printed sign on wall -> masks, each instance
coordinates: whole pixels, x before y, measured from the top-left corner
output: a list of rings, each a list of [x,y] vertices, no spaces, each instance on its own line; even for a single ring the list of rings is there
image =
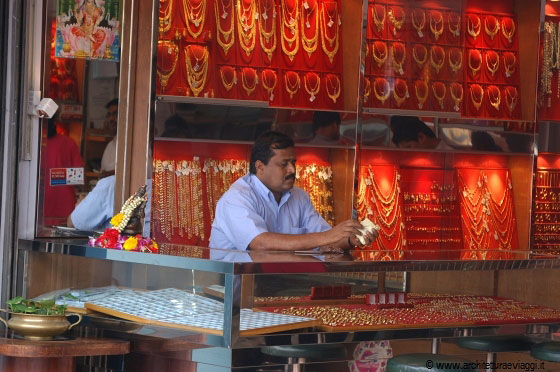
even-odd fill
[[[50,171],[50,186],[73,185],[84,185],[84,168],[51,168]]]

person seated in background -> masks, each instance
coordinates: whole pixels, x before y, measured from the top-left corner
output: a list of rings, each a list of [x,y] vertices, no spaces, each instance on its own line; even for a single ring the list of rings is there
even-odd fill
[[[164,130],[160,137],[175,138],[192,138],[191,128],[185,119],[177,114],[176,114],[169,117],[164,123]]]
[[[102,178],[108,175],[114,174],[115,170],[116,156],[116,138],[118,122],[118,108],[119,102],[117,98],[115,98],[107,103],[106,107],[107,109],[107,114],[106,129],[113,137],[112,139],[106,146],[103,153],[101,163],[101,178]]]
[[[314,137],[309,142],[309,144],[320,145],[330,145],[337,144],[340,139],[340,130],[341,118],[338,112],[320,111],[316,111],[313,116],[312,127]]]
[[[390,123],[392,134],[392,140],[395,145],[400,148],[425,149],[429,149],[448,150],[452,149],[443,141],[436,137],[435,133],[422,121],[418,117],[408,116],[392,116]]]
[[[471,142],[473,150],[484,151],[502,152],[503,151],[501,147],[497,145],[495,141],[489,133],[482,131],[473,131],[471,134]]]

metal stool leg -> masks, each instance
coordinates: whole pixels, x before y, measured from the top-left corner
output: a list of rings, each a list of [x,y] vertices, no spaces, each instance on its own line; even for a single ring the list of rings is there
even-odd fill
[[[497,353],[489,352],[487,354],[486,361],[487,365],[493,366],[491,365],[496,361],[497,355]],[[494,371],[495,370],[494,368],[490,368],[490,371]]]
[[[440,339],[438,338],[434,338],[432,339],[431,352],[433,354],[438,354],[439,350],[440,343]]]

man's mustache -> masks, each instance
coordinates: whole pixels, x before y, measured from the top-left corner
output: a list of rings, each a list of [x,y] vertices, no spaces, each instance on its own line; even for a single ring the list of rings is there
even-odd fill
[[[295,180],[295,174],[291,174],[287,176],[286,175],[285,180],[287,180],[291,179]]]

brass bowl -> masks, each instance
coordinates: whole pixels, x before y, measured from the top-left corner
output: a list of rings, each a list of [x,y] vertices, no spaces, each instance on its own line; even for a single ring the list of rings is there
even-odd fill
[[[15,332],[22,335],[25,339],[36,340],[51,340],[55,337],[69,330],[81,322],[82,318],[82,314],[70,313],[63,315],[44,315],[17,313],[9,312],[1,308],[0,311],[8,312],[11,316],[8,322],[1,317],[0,320],[9,328]],[[70,323],[67,318],[70,316],[77,316],[78,320],[74,323]]]

